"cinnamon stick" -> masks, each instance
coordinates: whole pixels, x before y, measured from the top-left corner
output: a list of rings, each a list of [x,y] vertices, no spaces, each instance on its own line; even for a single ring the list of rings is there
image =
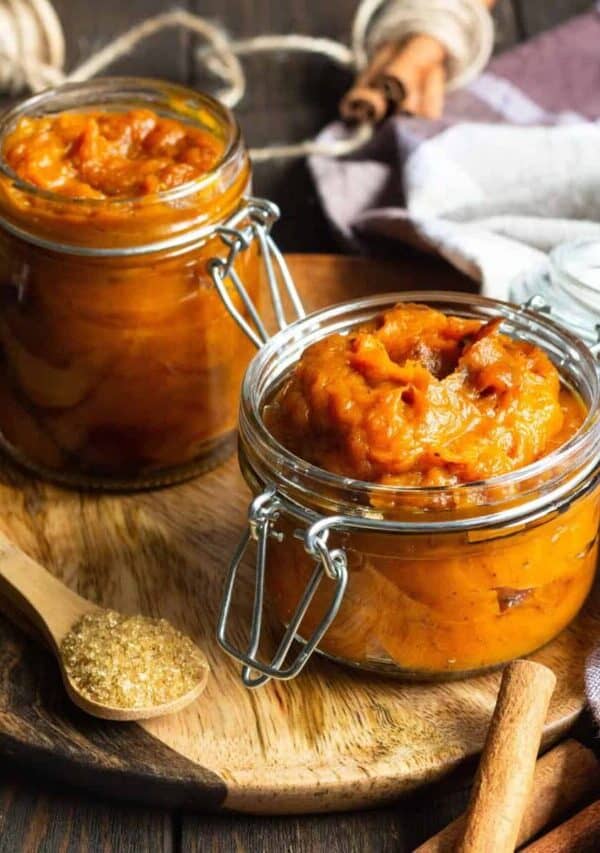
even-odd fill
[[[344,97],[340,104],[340,112],[343,118],[347,121],[378,123],[387,115],[389,109],[387,99],[382,91],[363,85],[355,85]]]
[[[600,848],[600,800],[598,800],[523,850],[522,853],[596,853]]]
[[[383,92],[371,86],[373,79],[377,77],[385,66],[398,52],[400,48],[398,44],[393,42],[386,42],[378,47],[365,70],[358,77],[353,87],[345,94],[340,103],[339,108],[342,118],[349,121],[366,121],[377,122],[382,120],[388,112],[388,102]]]
[[[415,34],[405,39],[402,43],[390,41],[378,48],[368,66],[340,103],[340,115],[347,120],[379,122],[390,112],[405,112],[432,118],[438,118],[442,112],[445,93],[447,51],[445,47],[436,37],[426,34]],[[490,10],[497,0],[480,0]]]
[[[514,853],[521,822],[532,786],[536,760],[549,702],[556,683],[556,677],[550,669],[533,661],[517,660],[506,667],[475,780],[462,834],[455,848],[456,853]]]
[[[446,49],[439,40],[432,36],[423,34],[410,37],[405,42],[401,50],[396,53],[383,67],[380,73],[374,76],[372,84],[374,88],[381,90],[394,106],[396,110],[407,107],[405,103],[411,96],[416,96],[420,100],[424,79],[430,70],[436,66],[444,67],[447,56]]]
[[[441,117],[443,109],[446,77],[446,70],[444,65],[436,65],[426,74],[424,80],[420,114],[424,117],[432,119],[436,119]]]
[[[570,738],[547,752],[536,764],[531,795],[527,801],[517,838],[517,848],[535,836],[548,824],[554,823],[566,814],[585,794],[597,789],[600,784],[600,764],[591,749]],[[464,830],[465,818],[463,814],[416,849],[413,853],[452,853]]]

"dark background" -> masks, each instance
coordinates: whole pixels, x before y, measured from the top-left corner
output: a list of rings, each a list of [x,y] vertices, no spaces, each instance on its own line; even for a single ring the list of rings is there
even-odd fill
[[[443,783],[384,810],[354,814],[292,818],[261,818],[180,814],[96,799],[31,777],[26,768],[17,768],[3,758],[0,765],[0,853],[72,851],[190,851],[306,853],[379,853],[408,851],[440,828],[464,808],[471,768],[466,768]],[[237,112],[249,145],[296,141],[313,134],[335,115],[337,102],[350,81],[346,74],[316,57],[255,57],[246,61],[248,92]],[[178,4],[222,23],[233,36],[244,37],[262,33],[305,33],[347,40],[357,0],[190,0]],[[286,251],[317,252],[336,251],[335,243],[324,221],[303,161],[260,164],[255,168],[255,192],[277,201],[284,211],[275,236]],[[68,69],[135,22],[172,7],[160,0],[52,0],[62,19],[68,42]],[[132,57],[118,63],[107,72],[164,77],[194,86],[205,83],[193,55],[198,40],[184,32],[170,31],[143,43]],[[499,0],[495,13],[498,50],[504,49],[591,6],[587,0]]]
[[[346,72],[321,57],[300,55],[289,56],[249,56],[244,62],[248,80],[247,95],[236,111],[248,144],[253,148],[270,143],[293,142],[313,135],[336,115],[337,103],[351,81]],[[324,36],[347,43],[357,0],[181,0],[176,5],[223,23],[230,35],[235,38],[267,33],[299,33]],[[283,209],[283,218],[276,231],[277,240],[286,251],[325,252],[338,250],[320,211],[306,166],[301,160],[258,164],[255,169],[255,192],[276,201]],[[72,67],[133,23],[170,8],[173,4],[159,0],[52,0],[63,21],[68,40],[68,68]],[[194,55],[199,39],[190,33],[171,30],[142,43],[132,57],[114,64],[106,73],[124,73],[164,77],[190,85],[206,85],[208,81]],[[589,7],[589,0],[498,0],[495,12],[497,49],[502,50]]]

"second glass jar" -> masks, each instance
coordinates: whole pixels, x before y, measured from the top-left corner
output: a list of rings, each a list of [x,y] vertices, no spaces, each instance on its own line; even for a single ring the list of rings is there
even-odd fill
[[[257,538],[257,601],[261,601],[263,578],[268,609],[284,624],[307,643],[292,665],[279,653],[269,665],[257,656],[260,620],[253,619],[247,650],[236,649],[227,639],[227,621],[231,594],[226,593],[219,632],[221,645],[244,665],[243,678],[247,686],[258,686],[270,677],[289,678],[297,673],[314,647],[342,662],[373,670],[421,679],[457,677],[481,671],[534,651],[558,634],[577,614],[591,588],[596,568],[600,498],[598,458],[600,447],[600,383],[595,358],[583,343],[543,316],[484,298],[460,294],[424,292],[379,296],[327,309],[293,325],[273,338],[252,361],[244,382],[240,422],[240,465],[255,498],[249,517],[249,528],[234,560],[227,589],[231,590],[244,547]],[[419,301],[453,316],[485,320],[501,318],[505,334],[538,345],[560,369],[562,381],[582,399],[588,414],[578,432],[561,447],[522,469],[478,483],[447,487],[405,488],[358,481],[322,470],[292,454],[275,440],[263,421],[263,408],[284,381],[305,348],[333,333],[348,332],[401,301]]]

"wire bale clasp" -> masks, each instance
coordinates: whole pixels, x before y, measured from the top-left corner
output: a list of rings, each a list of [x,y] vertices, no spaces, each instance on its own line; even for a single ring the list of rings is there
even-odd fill
[[[263,685],[272,678],[287,680],[299,674],[338,612],[347,584],[347,563],[345,554],[339,549],[330,550],[327,546],[328,531],[322,520],[295,534],[303,540],[305,549],[317,564],[270,663],[263,662],[258,657],[263,621],[265,578],[269,540],[274,539],[281,541],[283,534],[274,527],[285,502],[270,483],[262,493],[252,501],[248,513],[248,523],[231,562],[225,586],[217,632],[218,642],[225,652],[242,664],[242,682],[251,689]],[[278,207],[267,200],[251,198],[223,225],[214,229],[228,250],[224,258],[212,258],[208,265],[212,280],[228,312],[248,338],[260,349],[270,336],[261,317],[234,265],[236,258],[256,241],[265,270],[269,293],[278,329],[283,331],[289,323],[284,306],[284,295],[288,297],[295,319],[304,318],[305,311],[286,263],[270,234],[272,226],[279,216]],[[228,626],[234,589],[243,557],[253,541],[257,549],[253,607],[248,648],[240,649],[228,639]],[[321,582],[326,576],[335,583],[330,604],[317,627],[307,639],[293,661],[286,665],[289,650],[298,634],[303,618]],[[237,306],[232,294],[237,294],[241,304]]]
[[[225,258],[213,258],[209,263],[209,271],[213,282],[228,312],[258,349],[268,340],[269,335],[256,307],[234,267],[234,263],[240,252],[248,249],[253,241],[257,241],[264,266],[270,295],[278,328],[282,331],[288,324],[281,292],[282,285],[290,300],[297,320],[304,317],[305,311],[284,258],[270,234],[272,226],[279,217],[279,208],[273,203],[264,199],[248,198],[242,208],[224,225],[216,228],[216,232],[229,250]],[[246,318],[234,303],[228,283],[239,296],[251,322]]]

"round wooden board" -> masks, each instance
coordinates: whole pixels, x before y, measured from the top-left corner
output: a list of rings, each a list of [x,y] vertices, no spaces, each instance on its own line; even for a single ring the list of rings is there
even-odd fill
[[[0,474],[0,516],[5,533],[80,593],[106,606],[166,617],[194,637],[207,652],[213,671],[207,689],[197,702],[180,714],[142,724],[111,724],[89,718],[72,707],[63,695],[56,666],[37,643],[2,619],[0,625],[0,750],[42,771],[103,792],[161,803],[266,813],[342,810],[380,803],[440,776],[480,749],[498,689],[499,675],[437,685],[409,685],[345,669],[315,658],[296,682],[271,684],[253,693],[242,687],[237,668],[216,646],[214,633],[225,568],[244,525],[249,496],[233,458],[220,468],[187,484],[155,492],[123,496],[83,495],[38,482],[5,463]],[[466,280],[431,258],[383,263],[338,257],[294,256],[289,261],[309,309],[368,292],[432,287],[463,288]],[[585,655],[600,632],[600,604],[598,592],[574,625],[535,657],[553,668],[559,679],[545,730],[548,741],[565,731],[583,706],[582,673]],[[245,575],[246,597],[237,610],[240,625],[248,621],[251,603],[251,576]]]

